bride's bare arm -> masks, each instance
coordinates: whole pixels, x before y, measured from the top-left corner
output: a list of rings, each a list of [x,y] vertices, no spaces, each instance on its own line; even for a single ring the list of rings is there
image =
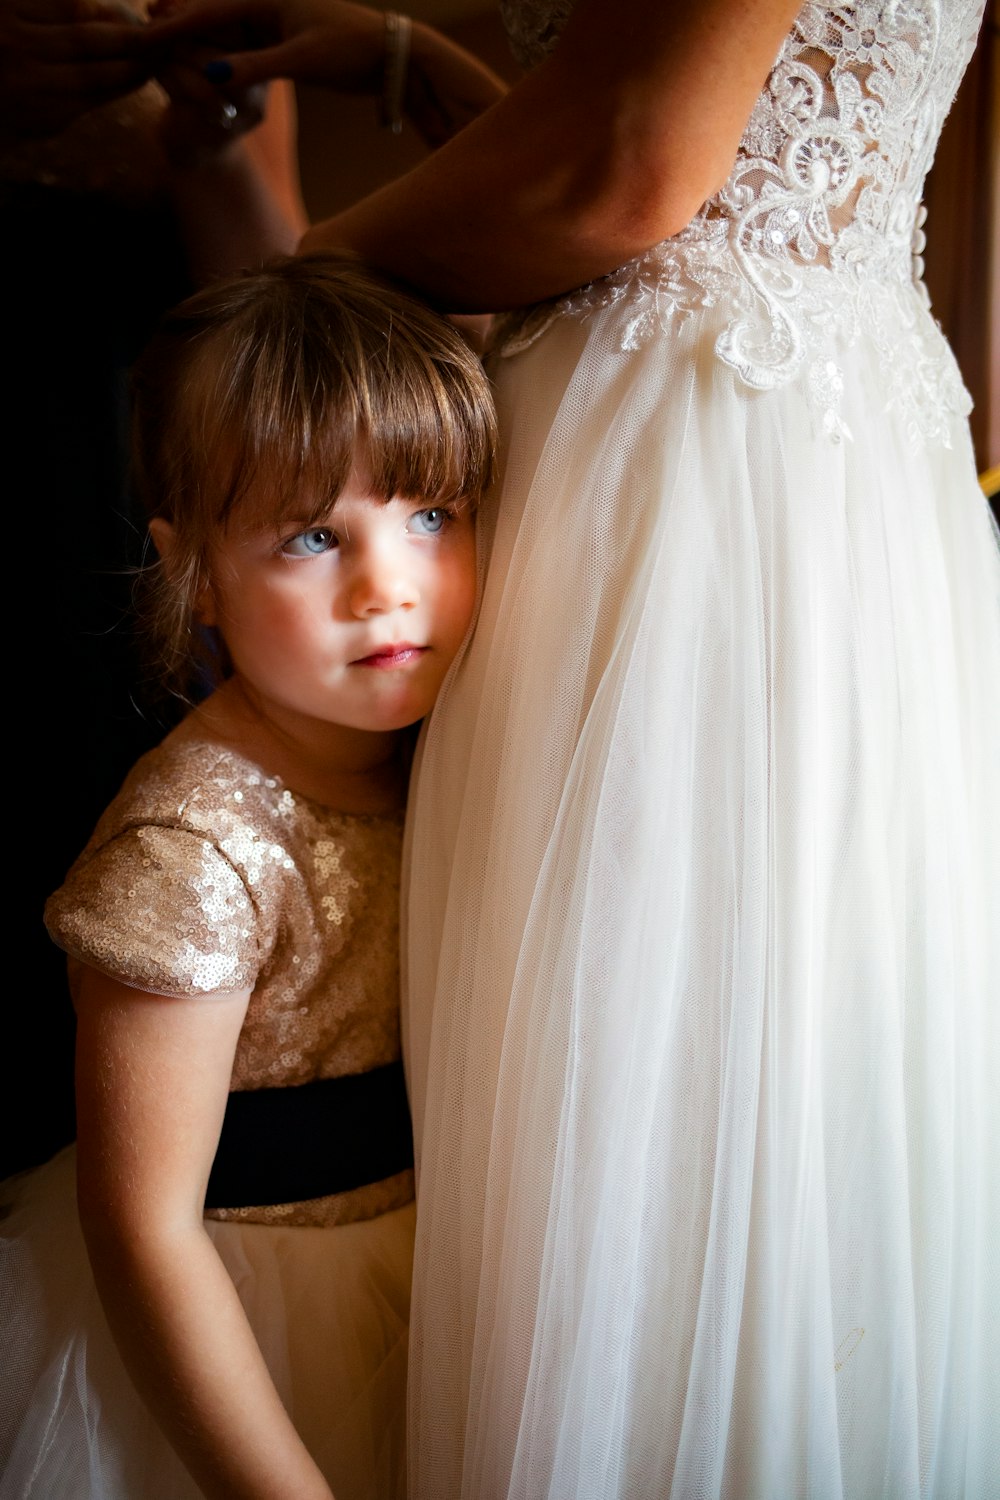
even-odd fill
[[[343,213],[310,229],[303,247],[353,249],[453,312],[494,310],[554,295],[605,273],[683,227],[728,176],[751,109],[800,4],[797,0],[580,0],[556,48],[543,64],[417,168]],[[263,27],[264,65],[294,76],[322,51],[308,42],[325,34],[324,11],[365,16],[364,7],[340,7],[335,0],[193,0],[174,27],[231,20],[244,12]],[[263,77],[246,54],[232,60],[238,82]]]
[[[268,87],[264,122],[242,135],[240,114],[236,114],[237,128],[226,134],[215,122],[226,121],[222,103],[205,79],[195,79],[209,94],[208,100],[180,96],[173,79],[167,80],[175,90],[160,129],[170,166],[166,182],[193,281],[200,286],[216,276],[259,265],[274,255],[292,253],[308,223],[299,192],[295,142],[295,101],[291,84],[279,80]],[[207,130],[198,117],[202,110],[208,115]],[[263,97],[264,87],[253,92]],[[260,118],[259,110],[249,121]]]
[[[452,310],[498,309],[550,296],[609,271],[682,227],[727,178],[751,109],[798,7],[798,0],[619,0],[582,0],[552,55],[487,113],[412,172],[337,217],[310,230],[305,247],[349,246]]]

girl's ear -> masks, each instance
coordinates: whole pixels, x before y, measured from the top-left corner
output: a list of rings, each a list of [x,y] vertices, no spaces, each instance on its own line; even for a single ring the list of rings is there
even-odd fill
[[[175,541],[175,534],[173,524],[161,517],[154,517],[149,521],[148,528],[150,538],[161,562],[169,569],[171,557],[174,551]]]
[[[148,525],[149,534],[161,562],[169,575],[176,565],[176,534],[172,523],[161,517],[153,517]],[[210,582],[206,578],[200,585],[195,596],[194,605],[194,616],[201,625],[212,626],[217,624],[215,601]]]

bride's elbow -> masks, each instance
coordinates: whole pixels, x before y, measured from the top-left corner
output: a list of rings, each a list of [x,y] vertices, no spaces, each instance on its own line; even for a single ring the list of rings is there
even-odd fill
[[[635,190],[619,187],[608,193],[592,196],[588,202],[575,204],[568,215],[580,243],[597,258],[618,266],[659,243],[679,233],[694,217],[710,194],[695,192],[671,184],[666,190],[651,191],[639,185]]]
[[[577,235],[602,258],[618,265],[683,230],[708,200],[725,184],[731,164],[697,158],[694,153],[658,160],[652,152],[632,147],[623,158],[622,153],[609,153],[608,159],[580,176],[567,200],[567,215],[575,223]]]

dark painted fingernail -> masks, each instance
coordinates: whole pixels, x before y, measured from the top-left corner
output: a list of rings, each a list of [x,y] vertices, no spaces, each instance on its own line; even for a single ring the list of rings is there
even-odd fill
[[[222,84],[230,81],[233,75],[233,68],[231,63],[223,59],[209,61],[203,68],[203,74],[208,81],[218,84]]]

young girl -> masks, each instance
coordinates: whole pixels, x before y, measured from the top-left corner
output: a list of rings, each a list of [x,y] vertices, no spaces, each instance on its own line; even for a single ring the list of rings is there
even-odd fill
[[[322,1498],[402,1496],[406,1320],[412,1239],[412,1154],[398,1032],[397,893],[408,729],[427,713],[466,631],[474,602],[473,510],[490,472],[494,428],[487,382],[474,355],[450,326],[352,261],[310,257],[210,288],[175,310],[146,356],[137,377],[138,471],[160,560],[156,621],[167,677],[175,685],[216,666],[222,684],[136,766],[45,913],[51,935],[69,953],[78,1024],[76,1167],[82,1237],[72,1208],[73,1152],[10,1184],[4,1248],[11,1308],[3,1313],[10,1438],[3,1496]]]

